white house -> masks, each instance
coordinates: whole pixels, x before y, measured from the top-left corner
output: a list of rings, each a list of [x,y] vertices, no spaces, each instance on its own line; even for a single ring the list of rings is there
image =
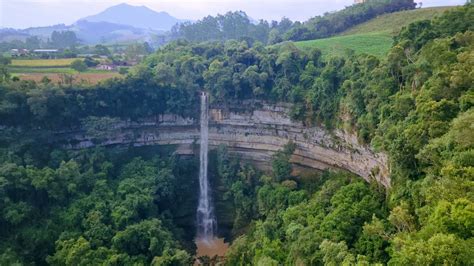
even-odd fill
[[[99,70],[107,70],[112,71],[110,70],[115,70],[116,66],[115,68],[115,65],[105,64],[100,64],[96,66],[96,69]]]

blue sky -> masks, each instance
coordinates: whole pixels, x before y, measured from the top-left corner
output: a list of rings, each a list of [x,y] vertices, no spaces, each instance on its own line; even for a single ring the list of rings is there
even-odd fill
[[[0,0],[0,27],[24,28],[34,26],[44,26],[62,23],[69,24],[73,23],[80,18],[97,13],[110,6],[125,2],[132,5],[144,5],[157,11],[166,11],[176,17],[186,19],[199,19],[207,15],[213,15],[231,10],[242,10],[255,19],[278,20],[285,16],[293,20],[303,21],[313,16],[340,9],[352,4],[354,0]],[[424,0],[422,6],[439,6],[464,4],[466,0]]]

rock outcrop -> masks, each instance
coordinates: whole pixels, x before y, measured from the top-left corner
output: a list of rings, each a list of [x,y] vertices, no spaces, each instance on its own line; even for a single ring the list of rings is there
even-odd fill
[[[386,156],[381,153],[375,153],[368,146],[360,144],[355,135],[339,130],[329,132],[321,127],[305,127],[302,122],[292,121],[289,116],[290,105],[282,103],[276,104],[271,104],[255,101],[247,101],[238,104],[210,107],[209,136],[209,143],[211,147],[216,147],[222,144],[226,145],[231,154],[238,155],[243,159],[251,161],[261,168],[269,168],[272,155],[291,140],[296,144],[296,149],[291,161],[297,166],[322,170],[333,168],[347,170],[360,176],[369,181],[374,179],[385,187],[390,187],[389,171]],[[78,132],[60,133],[68,142],[67,147],[72,148],[83,148],[98,145],[132,145],[136,146],[151,145],[177,145],[177,153],[188,154],[193,152],[193,144],[199,144],[199,121],[192,119],[169,114],[147,119],[137,122],[123,121],[108,129],[107,139],[95,140],[82,131]]]

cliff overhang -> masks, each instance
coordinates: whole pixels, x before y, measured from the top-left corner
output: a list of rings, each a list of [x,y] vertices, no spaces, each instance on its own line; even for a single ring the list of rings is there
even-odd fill
[[[296,149],[291,159],[295,166],[320,170],[333,169],[344,169],[362,177],[369,182],[374,180],[385,187],[390,187],[390,182],[387,155],[375,152],[367,145],[361,144],[354,134],[340,130],[334,130],[330,131],[318,126],[309,127],[298,121],[293,121],[289,116],[291,105],[283,103],[273,104],[256,101],[246,101],[238,104],[210,106],[209,137],[209,145],[214,148],[220,145],[226,145],[230,153],[252,162],[259,167],[266,169],[270,167],[272,155],[279,150],[291,140],[296,144]],[[57,133],[61,138],[68,140],[66,146],[72,149],[86,148],[98,145],[131,145],[135,146],[154,145],[177,145],[177,154],[189,154],[193,152],[193,145],[199,144],[199,120],[171,114],[166,114],[137,121],[122,121],[107,130],[106,138],[99,140],[95,139],[83,131]]]

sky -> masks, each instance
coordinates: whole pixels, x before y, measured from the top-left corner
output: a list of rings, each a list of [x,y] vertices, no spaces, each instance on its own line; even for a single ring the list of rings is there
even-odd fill
[[[253,19],[280,20],[283,16],[295,20],[304,21],[311,17],[332,11],[341,9],[352,4],[354,0],[0,0],[0,27],[23,28],[38,26],[46,26],[64,23],[68,25],[83,17],[98,13],[111,6],[122,3],[127,3],[133,5],[144,5],[156,11],[165,11],[178,18],[196,20],[208,15],[222,14],[228,11],[243,10]],[[416,0],[416,2],[422,1],[424,7],[432,6],[463,5],[467,0]]]

